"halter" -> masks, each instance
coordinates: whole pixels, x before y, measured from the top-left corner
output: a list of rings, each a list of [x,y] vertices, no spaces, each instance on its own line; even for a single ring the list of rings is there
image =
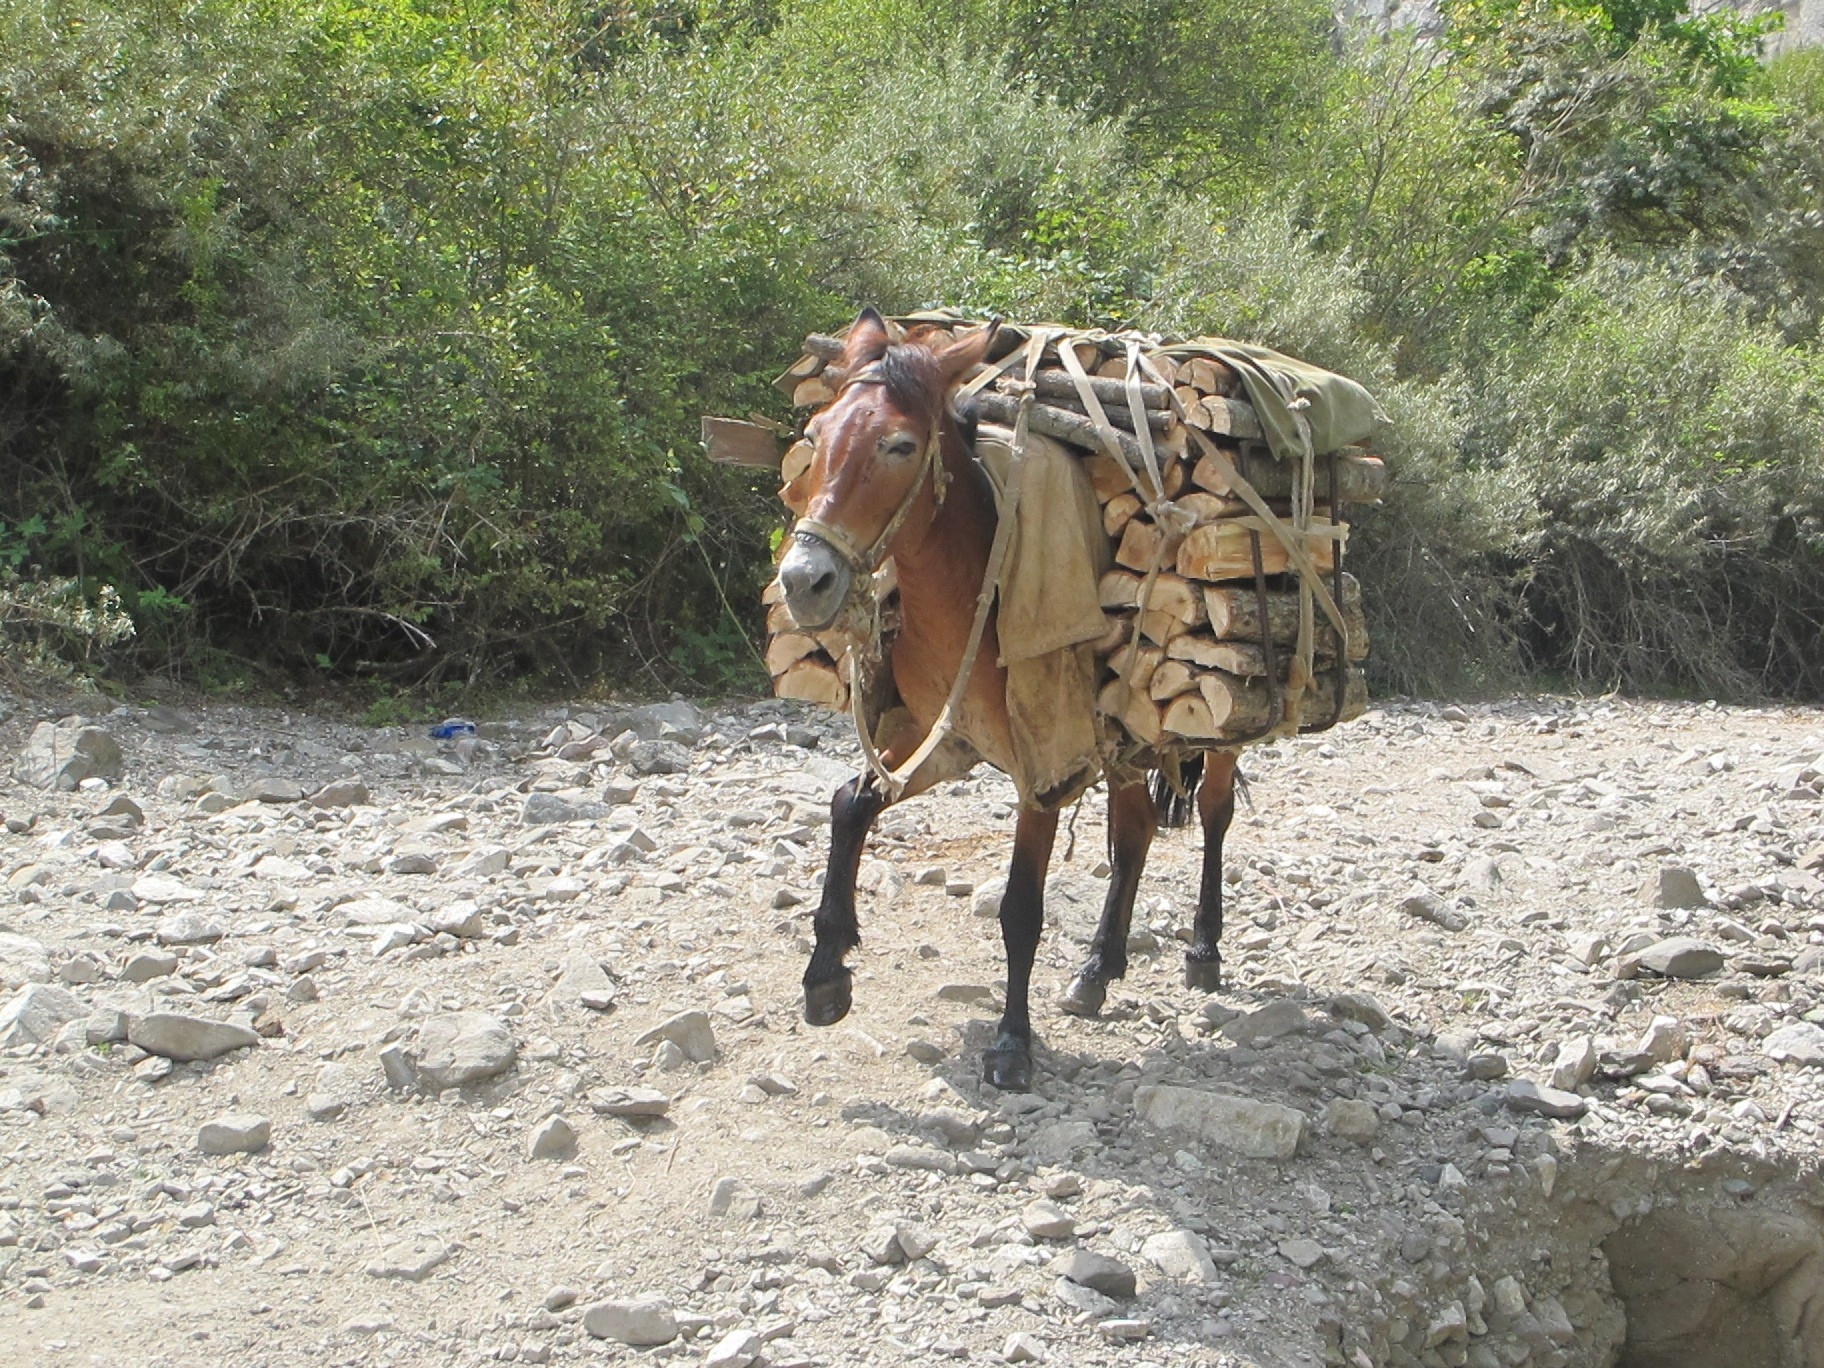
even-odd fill
[[[942,506],[949,477],[942,464],[941,412],[932,424],[919,458],[922,470],[910,486],[880,534],[864,552],[839,528],[807,515],[799,517],[793,525],[793,538],[820,541],[837,553],[860,578],[871,576],[885,559],[888,547],[904,523],[928,478],[931,482],[936,506]],[[879,361],[869,364],[844,381],[837,397],[857,384],[885,384]]]

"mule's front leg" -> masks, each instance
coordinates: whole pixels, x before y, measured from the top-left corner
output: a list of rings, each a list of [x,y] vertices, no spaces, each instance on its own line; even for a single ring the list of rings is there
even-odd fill
[[[805,1021],[814,1026],[831,1026],[848,1015],[852,1001],[852,973],[843,962],[844,955],[860,941],[855,895],[861,853],[872,824],[886,803],[870,776],[859,775],[837,791],[831,803],[832,832],[830,855],[819,905],[814,916],[815,946],[803,977]]]
[[[1198,809],[1204,833],[1204,845],[1199,903],[1194,921],[1192,941],[1185,958],[1185,979],[1187,987],[1214,993],[1221,984],[1221,960],[1219,946],[1223,920],[1222,892],[1223,842],[1234,815],[1237,760],[1235,752],[1210,752],[1203,781],[1198,796]]]
[[[1110,785],[1107,823],[1110,860],[1110,880],[1101,919],[1091,944],[1089,957],[1063,995],[1060,1004],[1065,1012],[1084,1017],[1096,1017],[1105,1003],[1107,982],[1124,977],[1127,967],[1127,943],[1134,903],[1157,823],[1157,811],[1144,781],[1127,785]]]
[[[1031,972],[1043,924],[1043,888],[1058,825],[1057,812],[1021,811],[1017,824],[1012,861],[1000,914],[1007,965],[1006,1004],[995,1042],[984,1056],[984,1079],[990,1086],[1009,1091],[1027,1091],[1032,1081],[1032,1036],[1029,1006]]]

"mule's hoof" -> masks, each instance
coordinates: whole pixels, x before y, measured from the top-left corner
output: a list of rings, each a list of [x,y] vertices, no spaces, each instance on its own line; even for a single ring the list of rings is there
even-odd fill
[[[805,984],[803,1017],[810,1026],[825,1027],[836,1024],[847,1016],[852,1006],[852,973],[844,967],[834,978],[815,984]]]
[[[1071,982],[1060,997],[1060,1007],[1068,1014],[1088,1018],[1098,1017],[1105,1003],[1107,994],[1106,984],[1102,981],[1080,973]]]
[[[990,1086],[1002,1091],[1015,1092],[1028,1092],[1031,1087],[1033,1070],[1031,1049],[1027,1043],[1004,1037],[984,1053],[984,1081]]]
[[[1221,961],[1218,953],[1207,959],[1195,958],[1187,954],[1184,973],[1185,983],[1188,988],[1208,993],[1217,991],[1221,986]]]

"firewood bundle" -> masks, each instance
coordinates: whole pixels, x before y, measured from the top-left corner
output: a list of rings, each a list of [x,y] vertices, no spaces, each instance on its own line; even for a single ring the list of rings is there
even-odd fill
[[[1362,714],[1368,701],[1362,669],[1368,646],[1359,583],[1339,568],[1347,537],[1346,506],[1379,501],[1388,480],[1383,462],[1359,447],[1315,453],[1307,488],[1300,460],[1279,459],[1271,450],[1242,378],[1209,343],[1143,341],[1136,367],[1128,334],[1065,333],[1048,345],[1032,378],[1028,427],[1077,449],[1096,494],[1114,563],[1098,586],[1110,629],[1097,649],[1105,664],[1098,705],[1143,745],[1231,745],[1297,726],[1315,730]],[[770,607],[768,663],[778,695],[846,707],[841,642],[798,633],[780,603]],[[801,358],[779,381],[800,409],[815,410],[836,397],[824,368],[842,352],[840,339],[813,334]],[[973,401],[982,420],[1014,425],[1026,374],[1017,364],[985,367],[975,378]],[[811,450],[800,441],[781,460],[782,499],[802,512],[801,480]],[[1320,582],[1342,618],[1344,633],[1317,605],[1313,582]],[[729,434],[713,438],[705,421],[712,455],[732,450]],[[1059,348],[1070,348],[1075,366],[1067,366]],[[717,459],[762,463],[726,453]],[[1301,567],[1287,542],[1304,552]]]

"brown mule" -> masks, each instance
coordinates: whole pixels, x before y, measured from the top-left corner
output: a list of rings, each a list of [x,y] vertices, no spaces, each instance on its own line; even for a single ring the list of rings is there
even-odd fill
[[[891,682],[912,721],[882,743],[881,758],[889,768],[904,764],[936,723],[962,667],[996,525],[996,505],[987,477],[975,461],[949,397],[960,379],[985,358],[995,336],[994,324],[952,339],[891,342],[883,317],[870,307],[859,316],[831,373],[841,378],[841,392],[807,427],[816,452],[805,478],[810,496],[777,575],[785,603],[800,627],[817,631],[837,620],[859,577],[894,558],[902,621],[888,653]],[[1008,968],[1005,1012],[984,1061],[984,1080],[999,1089],[1024,1091],[1033,1078],[1029,981],[1043,921],[1043,888],[1058,823],[1058,812],[1021,810],[1000,917]],[[815,946],[803,978],[807,1023],[831,1026],[850,1011],[853,979],[843,956],[860,941],[854,891],[865,838],[889,799],[870,772],[846,783],[833,797],[831,854],[814,924]],[[1084,1016],[1100,1012],[1108,980],[1124,976],[1131,909],[1161,810],[1144,780],[1109,785],[1110,886],[1090,955],[1062,998],[1065,1010]],[[1187,983],[1209,991],[1219,986],[1223,838],[1233,814],[1235,753],[1216,751],[1205,762],[1196,804],[1205,834],[1202,884],[1186,966]],[[959,732],[991,763],[1012,752],[1004,676],[992,613],[955,712]],[[920,791],[916,778],[900,798]]]

